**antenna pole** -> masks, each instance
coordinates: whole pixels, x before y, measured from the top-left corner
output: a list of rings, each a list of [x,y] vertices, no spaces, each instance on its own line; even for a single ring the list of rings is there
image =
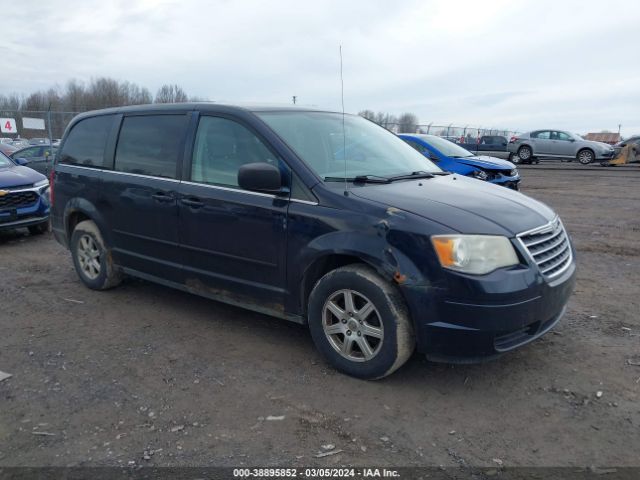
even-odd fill
[[[345,121],[344,94],[343,67],[342,47],[340,44],[339,48],[340,60],[340,70],[341,92],[342,118],[343,142],[344,171],[344,176],[345,188],[344,195],[348,196],[347,168],[346,136]]]

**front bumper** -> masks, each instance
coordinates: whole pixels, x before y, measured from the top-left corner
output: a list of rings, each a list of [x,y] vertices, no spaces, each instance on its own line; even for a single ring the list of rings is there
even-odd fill
[[[33,192],[36,196],[35,200],[31,201],[27,204],[19,204],[0,205],[0,230],[7,230],[32,226],[48,221],[50,212],[50,206],[48,196],[45,192],[46,188],[41,187],[10,191],[7,195],[28,192]]]
[[[502,186],[515,190],[519,190],[519,186],[521,179],[519,175],[517,176],[497,176],[491,179],[487,180],[490,184],[491,183]]]
[[[432,360],[456,363],[474,363],[497,356],[531,342],[543,335],[555,326],[564,314],[568,300],[574,288],[576,267],[572,260],[570,267],[559,277],[548,283],[537,270],[530,268],[519,268],[498,270],[480,280],[461,275],[447,290],[415,286],[402,288],[411,312],[417,337],[418,350]]]
[[[616,154],[615,148],[614,150],[603,152],[598,152],[595,154],[597,160],[610,159],[615,158]]]

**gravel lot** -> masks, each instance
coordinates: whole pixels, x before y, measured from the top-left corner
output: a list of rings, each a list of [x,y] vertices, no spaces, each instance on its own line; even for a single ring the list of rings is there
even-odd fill
[[[68,253],[49,236],[31,237],[26,232],[0,233],[0,370],[14,375],[0,383],[0,466],[128,465],[267,466],[283,465],[494,466],[498,464],[537,466],[640,466],[640,168],[633,166],[606,169],[568,164],[523,167],[523,192],[550,204],[563,218],[578,250],[578,283],[567,314],[555,330],[538,341],[488,364],[458,367],[431,363],[416,355],[393,376],[378,382],[359,381],[334,372],[318,357],[306,328],[141,281],[131,281],[112,291],[98,293],[84,288],[76,277]],[[330,444],[343,453],[316,458]]]

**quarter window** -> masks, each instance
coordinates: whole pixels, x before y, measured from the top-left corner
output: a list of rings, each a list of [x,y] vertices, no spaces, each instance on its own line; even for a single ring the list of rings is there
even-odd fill
[[[194,147],[191,171],[191,180],[195,182],[238,187],[237,177],[239,168],[243,165],[249,163],[264,162],[273,164],[279,167],[280,163],[276,157],[255,134],[237,122],[225,118],[204,116],[199,121]]]
[[[123,172],[170,178],[176,178],[178,160],[183,149],[187,123],[187,115],[147,115],[124,117],[116,150],[115,163],[115,169]]]
[[[64,143],[63,149],[60,155],[60,162],[85,166],[104,167],[105,163],[104,153],[108,135],[113,123],[113,115],[104,115],[85,119],[80,121],[73,127]]]

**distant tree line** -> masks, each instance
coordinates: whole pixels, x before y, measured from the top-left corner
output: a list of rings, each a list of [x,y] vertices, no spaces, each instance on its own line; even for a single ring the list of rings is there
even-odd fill
[[[171,103],[201,100],[199,98],[188,95],[183,88],[176,84],[166,84],[160,87],[154,97],[147,88],[128,81],[120,81],[106,77],[100,77],[91,80],[87,83],[76,80],[71,80],[62,88],[58,86],[24,95],[14,93],[7,95],[0,94],[0,117],[10,117],[16,119],[21,136],[28,138],[35,136],[48,136],[45,132],[24,130],[20,129],[22,117],[33,116],[46,119],[46,115],[34,113],[52,111],[52,126],[54,138],[60,138],[67,124],[75,113],[104,108],[131,105],[158,103]]]
[[[359,112],[359,115],[387,129],[400,133],[416,133],[418,128],[418,119],[416,115],[412,113],[404,113],[397,117],[391,114],[384,112],[375,112],[371,110],[364,110]]]

